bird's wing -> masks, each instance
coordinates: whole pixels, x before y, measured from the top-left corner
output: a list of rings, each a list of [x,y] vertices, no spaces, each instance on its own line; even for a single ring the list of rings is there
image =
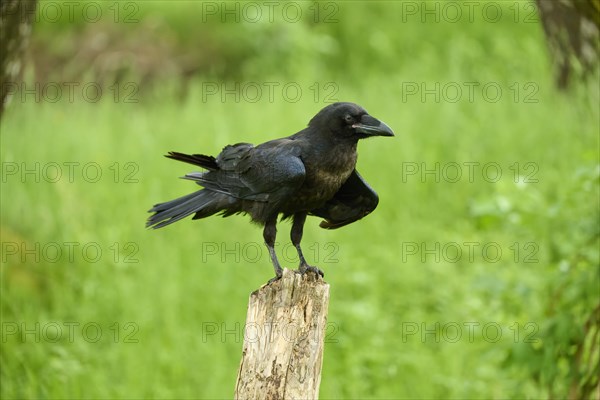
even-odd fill
[[[300,187],[305,177],[305,168],[300,158],[300,148],[287,139],[280,139],[255,147],[247,143],[242,143],[225,147],[215,160],[218,169],[200,173],[187,174],[184,178],[193,180],[208,189],[227,194],[239,199],[259,201],[281,201],[282,197],[293,192]]]
[[[169,152],[165,157],[176,160],[199,166],[205,169],[212,170],[218,169],[218,166],[214,157],[200,154],[194,154],[190,155],[178,152]]]
[[[315,210],[311,210],[311,214],[326,219],[320,223],[320,227],[326,229],[336,229],[356,221],[364,217],[373,211],[377,207],[379,199],[375,191],[367,184],[355,169],[350,176],[337,192],[333,198],[328,201],[325,205]]]

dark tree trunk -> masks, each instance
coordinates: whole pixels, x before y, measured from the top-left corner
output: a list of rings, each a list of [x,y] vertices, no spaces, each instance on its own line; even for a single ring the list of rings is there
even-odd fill
[[[37,0],[2,0],[0,4],[0,118],[1,118],[9,98],[8,94],[16,90],[16,82],[19,78],[23,70],[24,59],[24,55],[30,34]]]
[[[592,72],[599,65],[600,47],[600,0],[536,0],[542,24],[554,59],[557,66],[556,84],[560,89],[567,89],[572,79],[573,72],[578,72],[579,77],[584,78]]]

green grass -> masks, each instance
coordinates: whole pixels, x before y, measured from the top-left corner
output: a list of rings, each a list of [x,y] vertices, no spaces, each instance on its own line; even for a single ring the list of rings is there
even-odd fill
[[[331,288],[329,341],[326,345],[320,398],[548,398],[552,380],[556,392],[565,394],[572,377],[567,350],[554,352],[572,337],[580,337],[585,316],[597,302],[598,266],[597,256],[599,97],[596,82],[564,94],[555,91],[540,26],[520,23],[408,24],[395,28],[400,6],[380,2],[394,12],[379,15],[380,34],[390,38],[383,50],[374,47],[359,12],[344,6],[339,14],[360,21],[354,32],[347,23],[331,26],[356,41],[352,47],[342,46],[350,63],[345,71],[308,58],[295,71],[268,70],[263,81],[299,84],[306,92],[297,103],[263,98],[256,103],[201,99],[204,77],[192,81],[187,99],[181,100],[171,92],[169,83],[135,105],[104,98],[101,102],[14,102],[2,122],[1,153],[3,175],[1,196],[2,270],[1,398],[231,398],[240,357],[248,295],[273,275],[260,230],[244,217],[183,222],[155,232],[143,228],[148,207],[194,190],[192,183],[176,179],[191,169],[161,157],[170,150],[216,154],[226,144],[242,141],[257,143],[299,131],[324,104],[322,95],[315,103],[309,86],[334,81],[338,100],[356,101],[393,128],[397,137],[373,139],[360,143],[358,169],[380,195],[380,205],[370,217],[338,231],[322,231],[313,217],[306,225],[304,243],[309,260],[323,268]],[[429,88],[454,82],[466,90],[465,82],[495,83],[504,91],[498,102],[486,101],[479,89],[471,103],[464,95],[457,103],[403,95],[412,82]],[[446,173],[437,183],[433,175],[410,175],[407,167],[434,168],[437,162]],[[55,242],[64,252],[55,263],[53,253],[12,251],[11,244],[33,249],[36,244],[50,252]],[[41,177],[8,175],[8,167],[33,168],[39,162]],[[52,173],[50,162],[60,164],[63,174],[57,182],[47,182],[42,172]],[[503,250],[498,262],[480,251],[485,244]],[[280,224],[280,255],[289,239],[289,224]],[[502,175],[496,182],[492,173],[482,176],[483,165],[499,165]],[[452,163],[462,166],[463,178],[453,183]],[[17,325],[34,331],[24,338],[10,330]],[[68,162],[77,162],[72,183],[66,175]],[[450,253],[425,254],[438,243]],[[53,324],[63,327],[60,339],[53,343]],[[471,183],[465,163],[478,163]],[[66,252],[70,242],[78,243],[71,261]],[[206,330],[216,326],[228,331],[208,336]],[[477,243],[472,260],[464,243]],[[71,341],[66,323],[78,323]],[[96,325],[103,330],[98,342],[92,343]],[[456,245],[464,252],[459,260],[452,261]],[[288,267],[295,267],[295,258],[281,256]],[[375,63],[360,54],[377,51]],[[93,183],[95,167],[99,167],[103,175]],[[535,103],[524,102],[533,87]],[[103,250],[95,263],[92,250]],[[454,341],[456,325],[463,334]],[[494,342],[496,325],[502,335]],[[83,326],[97,323],[82,334]],[[84,244],[91,254],[81,254]],[[565,325],[576,331],[563,333]]]

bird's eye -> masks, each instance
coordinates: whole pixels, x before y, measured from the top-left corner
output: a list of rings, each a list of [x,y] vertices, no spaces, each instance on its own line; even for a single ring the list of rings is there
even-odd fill
[[[347,114],[346,116],[345,114],[344,120],[345,118],[345,122],[350,123],[354,122],[354,118],[351,115]]]

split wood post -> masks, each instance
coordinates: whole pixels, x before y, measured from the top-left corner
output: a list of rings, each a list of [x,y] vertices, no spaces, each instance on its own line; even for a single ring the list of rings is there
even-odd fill
[[[285,268],[281,279],[264,286],[250,295],[244,337],[243,353],[237,378],[235,398],[240,400],[255,399],[318,399],[329,298],[329,285],[312,273],[301,275]]]

